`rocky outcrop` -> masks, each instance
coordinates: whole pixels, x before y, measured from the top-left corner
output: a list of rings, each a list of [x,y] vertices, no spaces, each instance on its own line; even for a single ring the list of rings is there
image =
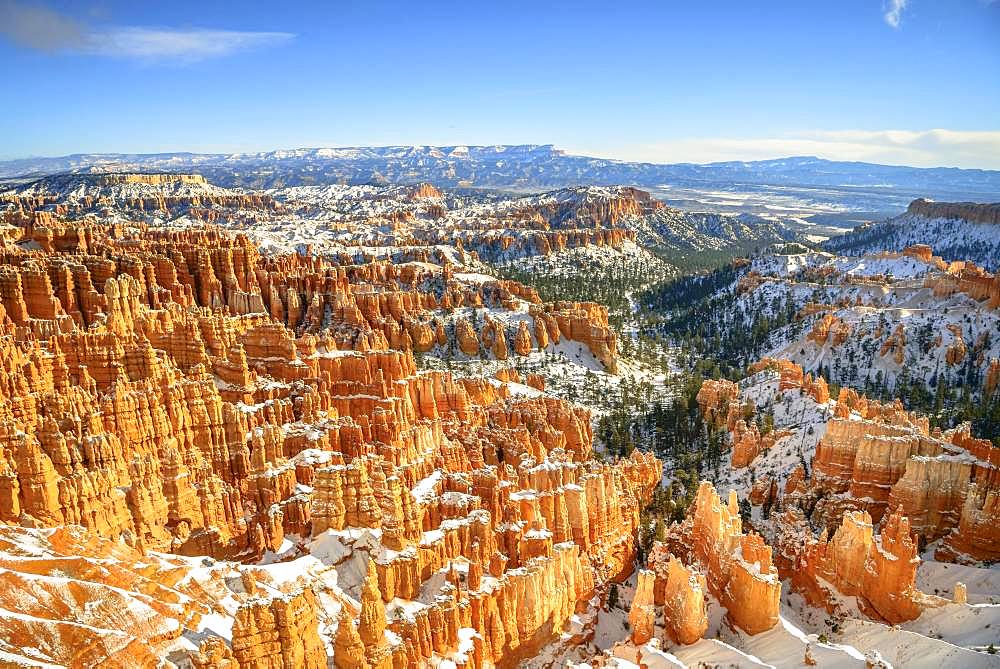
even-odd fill
[[[487,317],[481,330],[480,335],[483,347],[491,352],[496,360],[506,360],[509,354],[509,350],[506,338],[504,325],[499,321]]]
[[[479,339],[469,321],[463,318],[458,318],[455,323],[455,333],[458,346],[462,353],[472,356],[479,354]]]
[[[863,611],[875,618],[893,624],[915,619],[932,600],[917,590],[914,585],[919,559],[906,517],[896,512],[892,513],[883,525],[879,536],[875,536],[870,516],[864,512],[850,512],[844,516],[842,523],[829,541],[822,535],[819,540],[808,541],[792,573],[793,587],[804,594],[813,604],[830,606],[823,583],[828,583],[843,595],[857,597]]]
[[[662,477],[662,463],[639,450],[619,462],[593,460],[592,416],[587,410],[539,393],[512,396],[510,385],[523,381],[515,370],[502,370],[495,379],[458,377],[448,372],[418,371],[414,352],[455,345],[471,356],[485,349],[496,358],[530,352],[534,341],[578,340],[611,366],[617,349],[604,308],[584,303],[541,304],[536,293],[514,282],[458,280],[447,267],[374,258],[360,264],[306,253],[263,255],[248,239],[208,226],[184,230],[90,224],[60,228],[60,218],[23,220],[22,234],[42,242],[4,248],[0,268],[0,521],[46,528],[72,524],[119,549],[252,562],[281,560],[337,542],[366,578],[358,583],[315,581],[314,569],[280,590],[244,579],[202,608],[196,587],[191,602],[149,585],[140,586],[163,597],[163,623],[149,616],[125,626],[121,647],[84,632],[78,639],[96,654],[83,664],[100,664],[100,652],[123,666],[154,665],[164,638],[193,628],[197,614],[213,611],[234,621],[230,648],[207,637],[187,654],[195,667],[325,665],[330,644],[337,666],[402,667],[461,657],[469,668],[519,662],[561,636],[569,623],[611,579],[625,580],[633,569],[641,513]],[[449,317],[460,307],[522,310],[526,301],[537,311],[514,331],[501,316],[484,317],[481,342],[468,321]],[[352,555],[358,536],[375,539]],[[10,591],[22,597],[27,586],[18,581]],[[543,389],[544,378],[526,378],[527,383]],[[413,613],[387,615],[387,605]]]
[[[617,339],[613,329],[609,325],[607,308],[599,304],[586,302],[557,302],[541,305],[531,305],[529,312],[534,320],[536,333],[539,329],[539,321],[544,322],[546,333],[545,338],[555,343],[563,339],[579,342],[586,346],[598,361],[612,374],[617,373]]]
[[[813,521],[831,528],[839,526],[846,512],[864,511],[878,523],[893,508],[905,516],[912,531],[925,543],[945,539],[938,552],[943,559],[988,560],[993,553],[990,513],[983,491],[997,490],[1000,483],[1000,451],[988,441],[972,437],[968,424],[943,432],[930,429],[928,418],[905,410],[898,401],[888,404],[876,403],[848,388],[841,388],[831,417],[826,421],[806,478],[806,470],[778,472],[786,481],[781,507],[792,506],[808,513]],[[755,424],[744,420],[753,409],[740,398],[737,387],[726,382],[705,381],[698,398],[707,420],[728,428],[733,445],[732,464],[737,469],[749,464],[768,447]],[[801,367],[786,361],[765,359],[749,367],[752,375],[768,370],[780,375],[779,393],[798,390],[819,404],[831,406],[827,384],[802,373]],[[762,477],[753,484],[750,493],[751,504],[771,509],[779,500],[778,487],[772,477]],[[984,514],[968,501],[974,490]],[[967,528],[960,528],[964,516]],[[722,406],[728,407],[723,420]]]
[[[662,605],[665,631],[668,638],[674,643],[686,645],[696,643],[708,629],[707,596],[708,591],[705,576],[694,568],[685,566],[678,558],[670,553],[665,544],[655,542],[649,558],[649,566],[655,572],[654,599],[656,605]]]
[[[945,356],[946,362],[949,366],[954,366],[960,364],[965,359],[968,349],[964,340],[961,328],[955,324],[949,324],[948,329],[951,333],[952,337],[952,343],[947,347]]]
[[[752,422],[749,428],[743,419],[737,419],[731,432],[732,440],[731,466],[735,469],[747,467],[761,453],[768,450],[780,439],[792,433],[788,431],[771,431],[762,436],[756,424]]]
[[[932,265],[935,260],[931,246],[924,244],[916,244],[903,249],[901,255],[905,257],[911,257]]]
[[[899,400],[885,405],[844,387],[833,404],[828,389],[790,362],[766,359],[750,366],[750,374],[770,373],[778,376],[778,395],[768,401],[786,404],[791,393],[797,401],[811,398],[826,424],[809,424],[809,434],[822,429],[812,461],[791,468],[783,465],[756,479],[745,479],[750,486],[749,502],[760,509],[760,526],[774,544],[773,560],[780,574],[812,604],[836,611],[843,596],[856,597],[865,615],[884,622],[895,623],[916,619],[926,608],[945,605],[946,601],[915,589],[919,547],[937,541],[936,559],[973,564],[997,559],[998,494],[1000,453],[988,440],[973,438],[968,423],[951,430],[931,429],[927,417],[905,410]],[[720,383],[706,380],[698,399],[706,416],[733,433],[734,464],[743,464],[758,451],[760,436],[753,423],[746,422],[756,398],[733,391],[719,392]],[[699,491],[693,521],[670,531],[669,548],[680,555],[699,552],[695,529],[703,493]],[[731,527],[736,510],[735,500],[731,500],[728,513],[712,514],[708,527]],[[709,589],[716,579],[711,567],[706,567]],[[747,394],[763,385],[755,378],[756,384],[745,384]],[[719,396],[725,396],[725,419],[719,405]],[[773,389],[773,380],[764,378],[763,388]],[[956,586],[956,598],[961,599],[963,589]],[[817,539],[813,528],[825,528]],[[735,534],[733,529],[712,536]],[[961,331],[951,331],[957,341]]]
[[[318,633],[317,610],[315,598],[311,590],[305,590],[294,594],[268,599],[253,599],[243,604],[236,613],[232,631],[232,643],[233,655],[239,667],[262,668],[279,667],[283,669],[327,667],[326,652]]]
[[[145,555],[118,542],[103,539],[78,527],[36,529],[7,525],[0,526],[0,641],[5,662],[13,666],[157,666],[185,629],[197,629],[203,616],[209,615],[229,591],[222,588],[219,576],[200,576],[187,564],[154,554]],[[223,661],[229,649],[204,648],[205,658],[215,654]]]
[[[891,355],[897,365],[903,364],[906,351],[906,335],[904,327],[900,323],[893,332],[883,343],[880,350],[880,356],[886,356]]]
[[[939,202],[923,199],[916,199],[908,205],[907,213],[930,218],[963,219],[972,223],[993,224],[1000,224],[1000,204],[983,204],[967,202],[952,203],[948,202]]]
[[[544,391],[546,386],[544,375],[536,374],[528,374],[525,380],[525,384],[540,391]]]
[[[196,174],[154,173],[108,173],[99,175],[96,179],[99,183],[108,185],[121,184],[145,184],[156,185],[179,184],[195,184],[202,185],[208,183],[202,175]]]
[[[942,434],[930,434],[926,422],[903,412],[886,413],[884,407],[865,406],[875,420],[862,420],[834,417],[828,423],[813,460],[813,485],[827,492],[846,496],[853,508],[864,509],[879,520],[888,508],[900,508],[910,520],[915,531],[927,541],[932,541],[949,533],[958,523],[972,481],[983,481],[996,486],[998,451],[985,440],[977,440],[968,435],[967,426]],[[838,505],[827,507],[833,513],[827,520],[837,522]]]
[[[604,229],[584,228],[570,228],[557,230],[537,229],[533,226],[523,230],[514,229],[462,231],[458,233],[457,240],[463,248],[475,249],[478,255],[484,259],[496,261],[524,256],[546,256],[588,246],[605,247],[621,250],[626,241],[633,241],[637,238],[634,230],[623,228]],[[536,220],[535,225],[545,225]]]
[[[706,379],[703,383],[696,397],[697,402],[706,423],[718,427],[726,425],[732,403],[739,397],[739,387],[734,383],[725,379],[719,380]]]
[[[832,314],[827,313],[819,320],[815,323],[810,331],[806,336],[807,340],[814,341],[817,345],[821,346],[825,345],[829,340],[830,345],[838,346],[844,343],[851,334],[851,328],[849,324]]]
[[[938,540],[936,559],[969,563],[996,560],[997,489],[1000,452],[987,440],[974,438],[967,424],[951,430],[930,429],[928,418],[904,410],[900,402],[881,404],[843,387],[824,426],[821,435],[811,464],[777,472],[777,477],[787,477],[782,496],[770,475],[755,480],[748,501],[762,508],[764,527],[774,542],[777,568],[811,603],[834,610],[838,606],[836,594],[857,597],[863,611],[873,619],[895,623],[915,619],[926,607],[944,605],[944,600],[918,591],[915,586],[919,546]],[[763,361],[751,366],[751,374],[770,369],[782,376],[777,401],[787,401],[781,393],[799,390],[830,410],[829,390],[778,361]],[[756,433],[730,411],[727,422],[738,450],[754,451]],[[730,404],[742,408],[742,398],[737,396]],[[813,527],[827,528],[815,539]],[[957,342],[961,331],[951,331]],[[829,539],[828,529],[838,528]]]
[[[994,310],[1000,308],[1000,274],[992,274],[970,262],[958,261],[946,266],[943,273],[928,276],[924,281],[924,286],[931,289],[936,297],[946,297],[959,293],[963,293],[973,300],[981,303],[988,309]]]
[[[703,481],[698,490],[693,507],[684,523],[671,529],[676,544],[689,546],[689,560],[701,566],[709,590],[727,610],[727,618],[731,623],[750,634],[757,634],[770,629],[777,623],[780,605],[781,583],[771,558],[771,550],[758,534],[743,534],[735,492],[731,492],[728,503],[723,503],[710,483]]]
[[[342,605],[335,638],[334,655],[334,664],[339,669],[370,669],[365,656],[365,647],[347,607]]]
[[[979,561],[994,562],[1000,560],[1000,491],[988,488],[972,483],[967,490],[957,526],[945,539],[942,546],[935,552],[935,559],[969,563],[974,563]]]
[[[391,650],[385,638],[385,631],[387,626],[385,610],[381,592],[379,588],[378,576],[374,563],[369,561],[361,596],[361,608],[358,625],[358,634],[365,649],[365,658],[367,665],[374,668],[391,666]]]
[[[526,356],[532,351],[532,343],[531,334],[528,329],[526,321],[520,321],[513,344],[513,348],[516,353],[521,356]]]
[[[649,570],[639,570],[635,594],[631,602],[628,619],[631,630],[631,640],[636,645],[641,645],[653,638],[656,616],[654,604],[654,585],[656,576],[654,572]]]
[[[990,362],[984,378],[984,391],[987,396],[991,395],[1000,385],[1000,359],[994,358],[990,360]]]

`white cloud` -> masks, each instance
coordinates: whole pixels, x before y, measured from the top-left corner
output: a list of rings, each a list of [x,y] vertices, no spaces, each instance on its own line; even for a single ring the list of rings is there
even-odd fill
[[[888,2],[883,4],[884,14],[884,19],[889,26],[893,28],[898,28],[904,10],[907,6],[909,0],[888,0]]]
[[[239,51],[278,44],[292,39],[294,34],[281,32],[250,32],[202,29],[184,30],[159,29],[140,27],[122,27],[90,34],[85,50],[90,53],[119,57],[135,57],[153,60],[167,59],[196,60],[227,55]]]
[[[876,131],[852,130],[810,130],[774,137],[752,138],[731,138],[719,137],[683,138],[639,145],[611,146],[596,149],[574,148],[574,153],[648,162],[691,162],[700,163],[743,160],[759,160],[804,155],[812,155],[832,160],[857,161],[925,167],[951,166],[969,168],[1000,169],[1000,131],[963,131],[934,129],[921,131],[890,130]]]
[[[11,0],[0,0],[0,35],[20,46],[47,52],[61,52],[158,61],[188,62],[227,55],[240,51],[279,44],[295,38],[293,34],[282,32],[262,32],[204,29],[179,29],[136,26],[115,26],[101,27],[91,26],[42,6],[25,4]]]

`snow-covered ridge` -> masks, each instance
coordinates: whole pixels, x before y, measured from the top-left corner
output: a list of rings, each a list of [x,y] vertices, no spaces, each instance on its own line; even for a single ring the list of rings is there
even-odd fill
[[[969,260],[991,271],[1000,270],[1000,225],[950,217],[930,217],[910,212],[879,222],[857,227],[853,232],[829,240],[824,246],[831,251],[855,255],[869,254],[885,250],[900,251],[916,244],[926,244],[933,248],[934,253],[950,261]]]
[[[16,197],[49,197],[71,202],[85,198],[117,200],[131,200],[150,197],[190,197],[238,195],[240,192],[210,184],[203,176],[196,174],[162,173],[73,173],[49,176],[24,184],[16,185],[0,191],[0,199]]]

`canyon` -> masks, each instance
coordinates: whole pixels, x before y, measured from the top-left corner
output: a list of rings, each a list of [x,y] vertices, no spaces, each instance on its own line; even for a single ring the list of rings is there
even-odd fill
[[[373,258],[354,265],[307,254],[263,254],[245,237],[206,224],[193,230],[63,219],[71,210],[26,212],[23,199],[4,218],[22,233],[5,237],[0,274],[3,367],[2,508],[12,555],[24,543],[30,560],[11,560],[11,593],[31,587],[31,574],[62,574],[43,598],[39,593],[4,614],[4,653],[18,662],[79,663],[88,655],[130,666],[166,656],[201,667],[308,666],[415,666],[432,658],[450,658],[460,666],[510,665],[557,639],[571,617],[590,609],[595,593],[631,573],[639,511],[660,479],[661,463],[640,451],[619,462],[596,462],[589,411],[540,394],[526,395],[514,369],[488,379],[418,371],[413,354],[449,343],[487,349],[500,361],[559,340],[578,341],[613,370],[617,347],[603,306],[575,303],[542,304],[532,289],[506,280],[462,281],[451,265]],[[146,615],[123,625],[45,602],[113,591],[124,608],[163,608],[155,626]],[[457,310],[471,305],[524,315],[520,325],[489,319],[481,332],[444,327]],[[276,583],[272,572],[304,562],[317,573]],[[113,558],[113,571],[94,575],[92,566]],[[150,184],[144,176],[111,180],[110,184]],[[26,634],[53,639],[52,644],[18,642]],[[224,634],[204,623],[223,618]],[[197,179],[182,179],[169,186],[201,185]]]
[[[748,220],[682,214],[632,186],[587,186],[532,194],[466,193],[435,184],[306,185],[257,190],[218,187],[201,175],[93,171],[43,177],[0,192],[0,580],[0,664],[7,666],[169,666],[220,669],[335,666],[339,668],[743,665],[751,657],[785,666],[877,666],[884,652],[905,667],[909,647],[971,667],[992,665],[984,640],[1000,617],[1000,587],[988,566],[1000,561],[1000,450],[965,422],[946,429],[896,400],[872,400],[846,379],[848,362],[867,361],[883,380],[933,372],[941,384],[973,379],[975,398],[990,398],[1000,383],[1000,279],[976,262],[945,259],[927,244],[851,257],[816,251],[772,253],[741,262],[729,289],[737,309],[785,298],[791,321],[771,333],[767,354],[729,374],[699,377],[690,408],[724,453],[723,463],[688,476],[677,453],[644,448],[643,434],[618,451],[602,435],[616,395],[643,394],[649,407],[676,400],[677,352],[645,340],[626,313],[589,298],[543,299],[548,287],[503,277],[499,268],[521,263],[535,273],[574,277],[641,257],[661,280],[676,274],[663,249],[730,249]],[[750,232],[754,244],[795,238],[787,231],[761,225]],[[655,516],[669,487],[671,509],[686,496],[682,514]],[[658,354],[668,361],[662,372],[649,366]]]

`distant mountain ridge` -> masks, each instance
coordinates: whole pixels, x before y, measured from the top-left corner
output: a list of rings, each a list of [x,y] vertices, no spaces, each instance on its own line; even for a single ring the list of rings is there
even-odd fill
[[[737,161],[702,164],[685,163],[663,164],[624,161],[568,154],[553,145],[341,147],[285,150],[250,153],[73,154],[68,156],[0,161],[0,178],[26,177],[73,171],[183,171],[201,174],[217,185],[228,187],[263,188],[304,185],[385,183],[408,184],[425,181],[441,187],[462,187],[539,190],[579,185],[627,184],[650,188],[670,184],[703,188],[719,184],[764,184],[773,186],[824,188],[846,192],[866,192],[941,199],[1000,200],[1000,171],[951,168],[921,168],[835,161],[811,157],[795,157],[758,161]]]

